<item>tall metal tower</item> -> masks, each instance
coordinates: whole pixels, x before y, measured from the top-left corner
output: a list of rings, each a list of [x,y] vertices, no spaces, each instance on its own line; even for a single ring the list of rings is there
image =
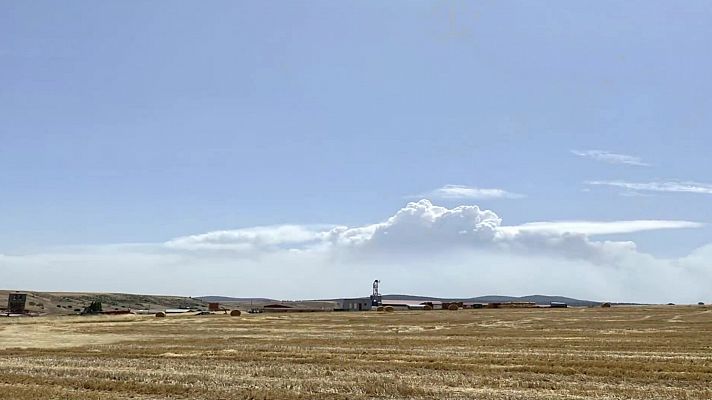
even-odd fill
[[[372,307],[377,307],[382,305],[382,297],[379,291],[379,285],[380,281],[378,280],[374,280],[373,285],[373,292],[371,296],[370,295],[371,303]]]

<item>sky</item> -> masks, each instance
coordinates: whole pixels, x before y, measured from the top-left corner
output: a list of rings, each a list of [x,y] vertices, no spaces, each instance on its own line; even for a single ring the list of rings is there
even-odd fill
[[[385,292],[448,296],[556,294],[616,301],[712,301],[712,221],[711,130],[712,4],[705,1],[496,2],[356,1],[193,2],[37,1],[0,3],[0,288],[12,289],[109,291],[305,298],[369,295],[371,280],[380,278]]]

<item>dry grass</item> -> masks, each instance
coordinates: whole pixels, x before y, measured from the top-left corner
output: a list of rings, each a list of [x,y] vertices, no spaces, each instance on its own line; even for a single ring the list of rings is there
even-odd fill
[[[604,309],[537,309],[436,311],[381,313],[319,313],[279,315],[207,316],[202,317],[174,316],[163,318],[131,316],[55,317],[0,320],[0,393],[7,399],[149,399],[161,398],[184,399],[553,399],[712,399],[712,309],[697,307],[632,307]]]

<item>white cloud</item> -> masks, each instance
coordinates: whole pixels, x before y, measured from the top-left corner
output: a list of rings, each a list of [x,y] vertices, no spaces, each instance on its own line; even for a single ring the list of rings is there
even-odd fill
[[[585,237],[594,235],[627,233],[665,229],[695,228],[704,226],[698,222],[659,220],[610,221],[571,221],[535,222],[513,226],[502,226],[500,217],[491,210],[482,210],[477,206],[459,206],[451,209],[433,204],[424,199],[417,202],[411,202],[383,222],[356,227],[336,226],[305,226],[291,225],[249,228],[227,231],[219,231],[177,238],[165,243],[170,248],[184,250],[229,250],[239,252],[270,252],[286,250],[316,250],[325,248],[363,252],[426,249],[430,251],[449,250],[454,247],[469,248],[496,248],[521,249],[532,243],[543,248],[568,247],[563,253],[571,254],[570,247],[588,246],[597,249]]]
[[[382,279],[387,292],[412,293],[445,296],[470,296],[495,293],[521,295],[536,293],[558,294],[597,300],[673,302],[710,301],[708,283],[712,278],[712,244],[676,261],[661,259],[639,252],[632,241],[593,241],[588,235],[630,232],[642,230],[696,227],[697,223],[684,221],[553,222],[506,226],[495,212],[472,206],[444,208],[422,200],[409,204],[382,222],[356,227],[295,225],[249,228],[188,236],[153,244],[74,247],[29,254],[0,255],[0,268],[5,288],[77,291],[119,291],[192,295],[215,294],[285,298],[320,298],[367,295],[372,279]]]
[[[247,252],[251,251],[314,250],[326,246],[352,249],[360,247],[377,248],[386,248],[407,247],[415,245],[433,247],[450,245],[460,243],[472,246],[478,242],[491,242],[494,238],[501,220],[493,211],[482,210],[477,206],[459,206],[452,209],[434,205],[429,200],[421,200],[417,202],[411,202],[383,222],[351,228],[343,226],[308,226],[290,225],[249,228],[225,231],[219,231],[196,235],[181,237],[168,241],[165,245],[170,248],[184,250],[229,250]]]
[[[309,243],[314,243],[324,240],[331,226],[325,229],[324,226],[284,225],[278,225],[209,232],[207,233],[176,238],[167,242],[166,246],[171,248],[189,250],[232,250],[245,251],[277,249],[289,248],[295,246],[302,246]]]
[[[577,234],[581,234],[590,236],[595,235],[618,234],[655,230],[669,229],[698,228],[705,225],[701,223],[688,221],[666,220],[632,220],[628,221],[562,221],[540,222],[533,222],[515,226],[504,226],[499,228],[500,231],[509,234],[524,232],[530,232],[556,234],[564,234],[568,233]]]
[[[581,157],[595,160],[601,162],[612,164],[623,164],[627,165],[648,167],[650,164],[644,162],[638,157],[629,155],[613,153],[601,150],[588,150],[584,151],[574,150],[570,150],[573,154]]]
[[[524,195],[516,193],[509,192],[505,190],[497,188],[479,188],[470,186],[458,185],[445,185],[445,186],[435,189],[429,192],[413,197],[425,197],[441,199],[493,199],[502,198],[515,199],[525,197]]]
[[[663,192],[682,193],[705,194],[712,194],[712,184],[687,181],[646,182],[632,182],[616,180],[610,181],[590,181],[584,182],[588,185],[595,186],[610,186],[624,189],[635,192]]]

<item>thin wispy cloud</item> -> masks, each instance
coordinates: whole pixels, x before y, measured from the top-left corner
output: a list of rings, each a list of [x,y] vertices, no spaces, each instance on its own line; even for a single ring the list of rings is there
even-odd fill
[[[496,199],[500,198],[515,199],[526,197],[524,195],[517,193],[510,192],[500,188],[480,188],[472,186],[458,185],[445,185],[429,192],[410,197],[421,197],[443,199]]]
[[[622,164],[627,165],[648,167],[652,165],[643,161],[640,157],[630,155],[614,153],[601,150],[587,150],[583,151],[575,150],[571,150],[571,153],[580,157],[591,159],[593,160],[610,164]]]
[[[599,235],[632,233],[646,231],[672,229],[699,228],[705,225],[698,222],[674,220],[628,220],[626,221],[555,221],[533,222],[515,226],[499,226],[499,231],[511,234],[527,232],[558,234],[580,234],[590,236]]]
[[[609,181],[590,181],[584,182],[588,185],[597,186],[608,186],[620,188],[635,192],[661,192],[682,193],[705,194],[712,194],[712,184],[688,181],[643,182],[633,182],[617,180]]]

